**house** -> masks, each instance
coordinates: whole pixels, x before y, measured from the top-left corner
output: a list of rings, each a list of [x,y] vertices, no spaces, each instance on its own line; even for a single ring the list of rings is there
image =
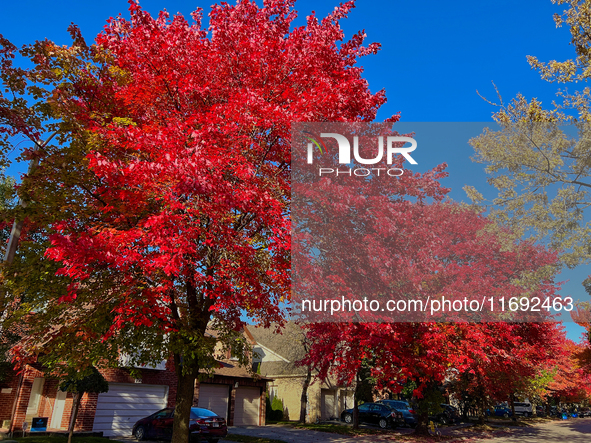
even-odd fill
[[[255,341],[253,363],[257,365],[259,373],[268,378],[268,392],[271,399],[276,397],[282,400],[284,411],[284,418],[290,420],[299,420],[300,416],[302,390],[306,379],[308,368],[297,364],[306,354],[305,337],[300,327],[293,322],[288,322],[281,334],[276,332],[276,324],[269,329],[247,326],[245,333]],[[332,379],[322,381],[313,379],[316,371],[312,371],[312,379],[308,389],[306,412],[306,422],[314,422],[318,419],[323,420],[339,418],[342,411],[353,406],[354,387],[340,386]]]
[[[138,420],[166,407],[174,407],[177,387],[177,378],[171,363],[163,362],[155,368],[141,368],[141,378],[133,378],[127,368],[98,369],[109,383],[109,391],[101,394],[84,394],[75,426],[75,431],[88,431],[103,432],[103,436],[130,436],[133,424]],[[4,432],[22,430],[24,421],[30,424],[33,417],[47,417],[49,430],[67,430],[73,404],[72,395],[58,390],[59,380],[46,377],[40,365],[33,364],[26,366],[20,374],[10,371],[0,388],[0,422]],[[214,370],[214,376],[195,384],[194,405],[212,410],[227,420],[229,425],[265,425],[265,410],[268,378],[255,374],[240,366],[229,355],[219,361],[220,366]]]

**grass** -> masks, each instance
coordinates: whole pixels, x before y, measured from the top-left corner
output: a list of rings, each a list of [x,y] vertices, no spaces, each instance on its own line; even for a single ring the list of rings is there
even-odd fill
[[[259,437],[250,436],[234,434],[228,434],[223,441],[232,441],[248,443],[286,443],[282,440],[274,439],[270,439]]]

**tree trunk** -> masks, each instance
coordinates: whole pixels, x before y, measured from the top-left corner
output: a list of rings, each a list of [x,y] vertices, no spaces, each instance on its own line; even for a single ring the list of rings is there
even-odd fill
[[[68,443],[71,443],[72,438],[77,417],[82,396],[85,394],[83,393],[73,393],[73,405],[70,420],[68,432]]]
[[[512,414],[512,419],[513,421],[517,421],[517,418],[515,412],[515,408],[514,404],[515,400],[515,395],[516,394],[512,393],[510,398],[510,402]]]
[[[421,412],[416,415],[417,417],[417,424],[414,433],[414,435],[430,435],[429,428],[428,423],[429,425],[428,412]],[[416,407],[415,411],[418,409]]]
[[[360,373],[357,373],[356,378],[356,382],[354,392],[353,418],[353,429],[359,429],[359,413],[358,406],[360,385],[361,385],[359,374]]]
[[[307,372],[302,389],[301,401],[299,423],[305,423],[307,408],[307,394],[308,390],[311,380],[312,375],[311,374],[311,368],[309,365],[307,368]]]
[[[478,422],[479,425],[484,425],[485,423],[485,413],[484,409],[479,409]]]
[[[205,356],[205,360],[195,356],[184,359],[181,353],[177,351],[173,355],[176,374],[178,378],[171,443],[188,443],[190,439],[190,413],[194,397],[195,383],[200,370],[212,362]],[[202,293],[198,293],[195,284],[190,278],[185,282],[186,288],[186,301],[188,310],[182,315],[176,304],[174,295],[171,299],[171,309],[173,317],[179,326],[179,330],[186,329],[194,339],[198,340],[203,348],[199,351],[213,355],[214,347],[208,348],[204,340],[207,326],[211,317],[210,308],[215,300],[204,297]],[[186,337],[178,337],[182,344],[181,349],[191,349],[191,344]],[[213,265],[208,264],[207,276],[213,276]],[[182,320],[184,314],[186,318]]]
[[[482,388],[480,386],[479,388],[479,409],[478,424],[483,425],[485,424],[485,395]]]
[[[172,438],[171,443],[188,443],[190,440],[189,430],[190,422],[190,412],[193,402],[196,377],[197,370],[191,371],[186,374],[181,373],[183,368],[180,355],[175,354],[174,357],[176,373],[178,378],[175,408],[173,426]]]

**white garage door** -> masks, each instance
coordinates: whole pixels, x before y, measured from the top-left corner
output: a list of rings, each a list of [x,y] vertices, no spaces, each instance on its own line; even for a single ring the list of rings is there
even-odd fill
[[[335,391],[323,389],[321,391],[321,418],[326,420],[330,419],[335,418],[335,413],[334,409],[335,403]]]
[[[234,415],[234,425],[240,426],[241,425],[253,425],[258,426],[259,424],[260,388],[244,387],[238,387],[236,391]]]
[[[211,384],[199,384],[199,390],[198,405],[199,407],[208,409],[214,412],[221,417],[223,417],[227,420],[229,394],[229,385]]]
[[[109,392],[99,394],[93,428],[94,432],[103,432],[105,436],[130,436],[134,424],[139,420],[167,406],[168,386],[161,385],[128,384],[118,383],[109,383]]]

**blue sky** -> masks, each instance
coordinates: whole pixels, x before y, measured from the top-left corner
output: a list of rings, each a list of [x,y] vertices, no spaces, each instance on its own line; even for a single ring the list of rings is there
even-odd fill
[[[389,99],[378,115],[378,121],[399,112],[404,122],[490,122],[494,108],[477,95],[476,90],[493,101],[497,99],[491,82],[495,82],[506,102],[520,92],[529,98],[536,97],[547,103],[552,102],[557,86],[541,80],[538,73],[530,69],[525,56],[534,55],[543,60],[571,58],[574,53],[567,28],[556,29],[552,16],[563,9],[547,0],[454,0],[358,0],[357,7],[342,24],[347,37],[361,29],[366,29],[367,42],[380,42],[383,48],[378,54],[361,59],[372,92],[384,88]],[[48,38],[59,44],[69,44],[67,28],[72,21],[80,26],[84,36],[90,41],[100,31],[109,17],[121,13],[127,17],[127,2],[122,0],[103,0],[99,2],[22,0],[18,2],[4,2],[0,19],[0,33],[18,45]],[[446,161],[449,165],[450,178],[444,184],[452,189],[452,197],[457,200],[466,200],[462,188],[467,183],[482,189],[485,185],[482,165],[471,163],[471,148],[460,139],[422,151],[422,163],[431,166]],[[186,16],[197,7],[203,7],[206,15],[213,1],[194,1],[144,0],[139,3],[153,15],[164,8],[173,14],[179,12]],[[295,3],[300,15],[295,24],[300,24],[313,9],[321,18],[331,11],[338,2],[323,0],[302,0]],[[588,273],[584,268],[563,274],[562,279],[571,279],[562,292],[579,296],[583,292],[580,282]],[[572,323],[568,323],[569,338],[578,339],[582,329]]]

